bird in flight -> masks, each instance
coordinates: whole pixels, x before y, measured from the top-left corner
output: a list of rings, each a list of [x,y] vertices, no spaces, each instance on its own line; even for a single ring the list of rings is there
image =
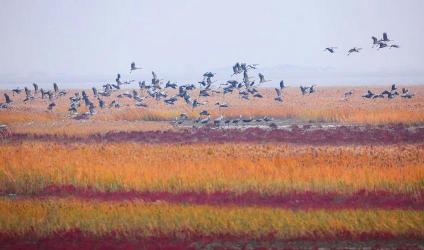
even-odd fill
[[[323,50],[326,51],[327,51],[331,53],[335,53],[335,49],[337,49],[337,47],[328,47]]]
[[[359,48],[355,47],[351,49],[348,51],[347,57],[348,56],[352,53],[359,53],[362,48]]]
[[[130,73],[131,75],[132,71],[140,69],[141,69],[143,68],[137,67],[136,66],[135,62],[132,62],[130,66]]]

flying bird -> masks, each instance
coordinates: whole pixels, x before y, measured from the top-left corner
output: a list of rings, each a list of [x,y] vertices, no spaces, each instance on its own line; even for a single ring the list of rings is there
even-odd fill
[[[141,69],[143,68],[137,67],[136,66],[135,62],[132,62],[130,66],[130,73],[131,75],[132,71],[140,69]]]
[[[335,53],[335,49],[337,49],[337,47],[328,47],[323,50],[326,51],[327,51],[331,53]]]
[[[258,74],[260,80],[259,83],[264,83],[269,81],[271,80],[266,80],[264,75],[261,73]]]
[[[355,47],[351,49],[348,51],[347,57],[348,56],[352,53],[359,53],[362,48],[359,48]]]
[[[53,83],[54,91],[56,94],[59,90],[59,88],[57,84],[57,83]]]
[[[388,36],[386,32],[384,32],[383,35],[383,39],[380,41],[387,42],[394,41],[389,39],[388,40]]]
[[[283,102],[283,99],[281,89],[275,88],[275,89],[277,96],[278,97],[274,98],[274,100],[279,102]]]
[[[280,84],[280,88],[281,90],[285,88],[286,87],[284,81],[285,80],[281,80],[279,86]]]

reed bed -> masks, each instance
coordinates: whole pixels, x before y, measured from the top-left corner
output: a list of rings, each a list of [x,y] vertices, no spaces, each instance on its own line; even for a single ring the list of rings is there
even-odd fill
[[[129,202],[112,202],[82,201],[74,199],[18,200],[13,201],[2,198],[0,202],[0,233],[18,236],[30,233],[40,238],[59,232],[64,232],[78,229],[85,234],[97,236],[113,235],[127,239],[160,236],[171,236],[175,239],[188,238],[199,235],[206,237],[222,236],[247,237],[254,239],[269,237],[286,240],[303,238],[322,239],[335,239],[344,235],[356,240],[363,235],[387,235],[394,238],[413,237],[420,239],[424,239],[424,215],[422,211],[381,210],[377,209],[371,210],[364,209],[328,211],[324,210],[299,211],[258,207],[228,207],[181,205],[173,205],[165,203],[145,203],[141,201]]]
[[[47,187],[53,185],[57,186],[72,185],[78,188],[93,188],[99,191],[115,191],[184,192],[226,192],[243,193],[251,191],[267,194],[276,194],[297,191],[301,192],[310,191],[322,193],[329,192],[353,193],[361,190],[419,194],[423,191],[424,171],[424,147],[420,145],[362,146],[311,146],[276,144],[248,144],[244,143],[180,145],[174,144],[103,143],[93,144],[38,142],[24,142],[20,143],[5,144],[0,147],[0,193],[19,193],[28,194],[40,192]]]
[[[301,122],[324,122],[350,124],[385,124],[400,123],[413,124],[424,124],[424,86],[413,86],[408,87],[417,95],[411,99],[396,98],[391,100],[385,99],[370,100],[362,98],[361,94],[369,88],[362,87],[353,88],[355,93],[353,97],[347,100],[342,99],[344,92],[351,88],[336,87],[332,88],[328,87],[320,88],[316,94],[302,96],[297,88],[289,88],[285,90],[285,99],[283,103],[274,102],[275,92],[270,88],[264,88],[260,90],[264,97],[263,99],[254,99],[247,101],[240,99],[236,93],[224,96],[217,94],[206,99],[198,99],[208,103],[203,106],[193,109],[181,99],[173,106],[168,106],[163,103],[150,99],[146,101],[148,108],[136,108],[133,100],[115,98],[118,94],[129,90],[124,90],[114,93],[112,97],[105,99],[107,103],[115,99],[125,106],[118,109],[97,109],[97,114],[87,121],[86,125],[97,126],[105,121],[107,130],[107,122],[117,122],[122,121],[126,122],[145,121],[157,122],[174,120],[180,113],[185,112],[191,118],[197,118],[200,111],[206,108],[215,118],[221,114],[228,118],[241,116],[246,117],[256,117],[271,116],[275,118],[293,120]],[[77,129],[70,128],[68,133],[66,129],[69,119],[68,108],[69,102],[68,97],[78,90],[71,90],[68,95],[57,100],[55,109],[51,112],[45,111],[49,101],[37,99],[30,103],[22,103],[23,95],[13,97],[14,101],[10,110],[0,110],[0,122],[14,126],[19,125],[19,132],[42,133],[42,128],[37,124],[48,123],[52,126],[61,128],[52,131],[45,130],[45,133],[54,133],[74,135],[79,133]],[[227,102],[231,107],[219,110],[215,104],[217,102]],[[168,129],[170,127],[158,126],[152,129]],[[89,111],[82,105],[80,112]],[[197,98],[197,89],[191,94]],[[125,132],[127,127],[123,126],[120,130]],[[175,91],[171,90],[168,95],[174,95]],[[373,88],[373,91],[381,91],[382,89]],[[92,91],[86,90],[90,95]]]

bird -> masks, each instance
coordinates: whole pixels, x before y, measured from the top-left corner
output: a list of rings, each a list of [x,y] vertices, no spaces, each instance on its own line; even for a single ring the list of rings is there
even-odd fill
[[[285,80],[281,80],[279,84],[280,88],[280,90],[284,89],[286,87],[284,81]]]
[[[131,75],[132,71],[140,69],[141,69],[143,68],[136,67],[135,61],[134,63],[133,61],[130,66],[130,73]]]
[[[18,86],[17,88],[13,89],[12,90],[13,97],[15,94],[15,93],[19,95],[22,91],[22,88],[21,90]]]
[[[7,93],[4,93],[5,100],[6,104],[9,104],[13,102],[12,100]]]
[[[258,74],[260,80],[259,83],[263,83],[271,81],[269,80],[265,80],[265,76],[261,73]]]
[[[241,121],[242,117],[240,114],[239,118],[233,119],[232,122],[233,124],[238,125],[239,122]]]
[[[309,87],[300,86],[300,88],[302,95],[306,95],[304,94],[308,93],[308,91]]]
[[[220,108],[228,108],[229,107],[227,103],[222,103],[218,102],[214,104],[216,105]]]
[[[121,75],[118,73],[116,77],[115,81],[117,84],[119,88],[119,85],[123,84],[122,83],[120,79],[121,79]]]
[[[137,107],[147,107],[147,104],[140,102],[136,102],[135,105]]]
[[[373,48],[377,45],[379,44],[379,40],[374,36],[372,36],[373,44],[372,48],[373,46]]]
[[[263,98],[263,95],[259,93],[256,93],[252,96],[258,98]]]
[[[387,44],[383,42],[379,42],[378,45],[377,51],[378,50],[384,48],[388,46]]]
[[[207,124],[210,120],[210,115],[207,116],[207,117],[200,120],[199,123],[202,124]]]
[[[205,115],[206,116],[211,114],[206,110],[204,110],[200,112],[199,115]]]
[[[386,32],[384,32],[383,35],[383,39],[381,41],[385,42],[389,42],[393,40],[388,39],[388,36]]]
[[[252,117],[248,117],[250,118],[243,119],[241,120],[245,123],[249,123],[253,121],[253,118]]]
[[[56,106],[56,103],[52,102],[48,105],[47,109],[50,111]]]
[[[359,53],[362,48],[359,48],[355,47],[351,49],[348,51],[347,57],[348,56],[352,53]]]
[[[59,88],[57,84],[58,83],[53,83],[54,92],[56,93],[59,92]]]
[[[101,109],[105,108],[105,103],[102,99],[98,98],[99,106]]]
[[[34,94],[37,94],[38,93],[38,89],[39,89],[37,84],[35,83],[33,83],[34,90]]]
[[[391,91],[393,91],[397,90],[396,84],[392,84],[391,87]]]
[[[92,87],[92,89],[94,97],[97,97],[98,96],[98,92],[96,88],[94,87]]]
[[[405,88],[403,88],[402,91],[401,97],[404,98],[406,98],[411,99],[415,94],[408,92],[410,91]]]
[[[177,85],[178,84],[172,83],[169,81],[168,81],[165,86],[165,88],[169,88],[176,89]]]
[[[335,49],[337,49],[337,47],[328,47],[323,50],[326,51],[327,51],[331,53],[335,53]]]
[[[376,95],[370,90],[368,90],[366,94],[362,95],[363,98],[367,98],[370,99],[374,97]]]
[[[224,118],[223,115],[221,115],[214,120],[214,125],[218,127],[220,127],[221,123],[222,122]]]
[[[266,122],[269,122],[273,120],[273,118],[272,117],[268,117],[266,116],[262,119]]]
[[[348,98],[349,97],[353,95],[353,90],[351,90],[349,91],[344,93],[344,99],[347,100]]]
[[[274,98],[274,100],[279,102],[283,102],[283,99],[281,89],[275,88],[275,89],[277,96],[278,97]]]

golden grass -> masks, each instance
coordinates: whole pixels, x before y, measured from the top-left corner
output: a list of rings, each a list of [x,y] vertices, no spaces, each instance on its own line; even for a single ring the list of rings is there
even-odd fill
[[[412,99],[405,99],[398,97],[392,100],[385,99],[371,100],[364,99],[360,96],[369,88],[361,87],[352,88],[342,87],[320,87],[317,93],[307,96],[301,96],[297,87],[284,90],[285,96],[284,104],[273,101],[275,94],[273,89],[260,89],[265,98],[248,101],[240,99],[236,93],[224,97],[217,94],[206,99],[200,99],[200,101],[208,101],[207,105],[193,109],[180,99],[175,106],[169,106],[151,99],[147,99],[148,108],[136,108],[133,100],[115,98],[118,94],[129,90],[124,90],[114,93],[112,97],[104,98],[108,105],[114,98],[123,104],[128,105],[117,109],[98,109],[98,114],[84,124],[97,126],[105,121],[107,130],[108,122],[125,121],[129,122],[140,121],[167,121],[172,120],[182,112],[186,113],[192,118],[197,117],[199,112],[204,109],[209,110],[214,118],[220,114],[214,103],[218,101],[226,101],[231,107],[221,110],[223,115],[227,117],[251,116],[255,117],[268,116],[285,119],[293,119],[301,121],[345,123],[374,124],[400,123],[411,124],[424,124],[424,86],[412,86],[408,88],[417,95]],[[48,101],[37,99],[30,104],[22,104],[23,95],[13,97],[14,101],[11,110],[0,110],[0,123],[5,123],[19,128],[19,132],[40,133],[66,133],[66,127],[69,122],[67,107],[69,103],[69,98],[75,91],[69,91],[68,95],[56,101],[57,106],[52,113],[46,111]],[[37,127],[41,123],[47,123],[51,126],[62,127],[54,132]],[[355,95],[347,101],[342,100],[343,92],[354,89]],[[77,129],[71,129],[68,134],[72,135],[79,134]],[[159,124],[152,129],[169,129]],[[119,130],[124,131],[128,128],[133,132],[132,128],[124,127]],[[384,88],[371,88],[377,92]],[[192,95],[196,97],[197,89]],[[81,112],[87,111],[83,106]],[[28,124],[33,121],[36,125]],[[176,93],[171,91],[170,95]],[[90,95],[92,91],[87,91]],[[31,126],[36,126],[34,130]]]
[[[277,193],[294,191],[309,191],[324,192],[331,191],[351,193],[362,189],[373,191],[378,190],[411,193],[422,192],[424,181],[424,147],[414,145],[396,146],[318,146],[320,147],[273,144],[258,145],[240,144],[177,145],[144,145],[135,143],[67,144],[58,144],[50,142],[25,142],[17,144],[5,144],[0,147],[0,192],[35,193],[50,185],[74,185],[78,187],[92,187],[102,191],[124,190],[181,192],[188,191],[203,192],[226,191],[240,192],[252,191],[264,193]]]
[[[187,205],[155,204],[138,201],[132,202],[113,202],[83,201],[72,199],[22,200],[13,201],[5,199],[0,199],[0,232],[5,232],[20,235],[30,232],[39,237],[44,237],[56,232],[79,228],[83,233],[101,236],[114,232],[127,238],[155,236],[159,234],[171,236],[175,238],[187,238],[193,233],[209,236],[224,234],[235,236],[248,236],[253,239],[263,237],[273,233],[276,239],[289,239],[301,237],[317,237],[333,237],[342,232],[348,232],[355,236],[365,233],[381,232],[390,233],[396,237],[414,235],[419,238],[424,237],[424,212],[418,211],[349,209],[343,210],[323,210],[297,211],[281,209],[250,207],[223,207]]]

